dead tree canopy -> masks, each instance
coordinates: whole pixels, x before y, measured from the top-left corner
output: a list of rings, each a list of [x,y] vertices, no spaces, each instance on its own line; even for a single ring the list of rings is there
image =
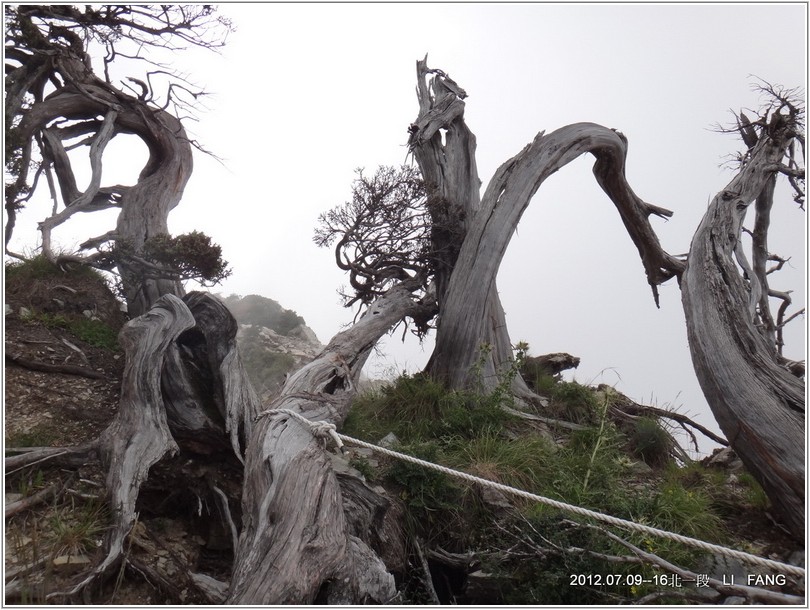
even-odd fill
[[[117,267],[131,315],[141,315],[161,294],[183,294],[176,273],[155,273],[162,266],[144,258],[144,246],[148,240],[168,235],[167,215],[179,202],[192,171],[192,144],[178,116],[199,93],[175,79],[162,94],[151,87],[168,72],[157,64],[133,90],[128,79],[116,87],[108,71],[117,54],[138,56],[137,48],[180,48],[184,45],[215,47],[221,42],[207,38],[209,31],[230,27],[214,16],[210,7],[107,6],[87,7],[31,5],[6,8],[6,115],[7,169],[13,181],[6,187],[6,252],[13,232],[16,216],[28,200],[42,189],[54,203],[51,215],[40,223],[42,253],[53,262],[58,258],[110,268],[110,253],[119,254],[111,264]],[[52,231],[79,213],[116,208],[120,210],[115,228],[101,236],[91,237],[82,246],[82,253],[57,253],[52,245]],[[149,151],[148,159],[134,185],[104,184],[104,152],[111,140],[123,133],[138,137]],[[77,149],[87,149],[91,177],[87,189],[79,190],[74,166]],[[104,79],[96,76],[88,50],[92,44],[105,50]]]

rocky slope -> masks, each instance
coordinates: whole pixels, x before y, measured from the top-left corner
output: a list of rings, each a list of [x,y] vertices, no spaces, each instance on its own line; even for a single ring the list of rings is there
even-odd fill
[[[315,334],[295,312],[283,308],[274,300],[256,295],[242,297],[231,295],[223,300],[240,325],[237,338],[242,359],[254,387],[264,403],[270,400],[280,389],[287,374],[314,358],[323,347]]]

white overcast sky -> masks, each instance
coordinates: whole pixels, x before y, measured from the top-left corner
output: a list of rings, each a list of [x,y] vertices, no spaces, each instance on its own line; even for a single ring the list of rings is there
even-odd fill
[[[348,199],[355,168],[404,163],[408,125],[416,118],[415,63],[428,52],[428,66],[444,70],[467,91],[466,121],[478,138],[478,169],[485,186],[496,167],[522,149],[540,130],[550,131],[576,121],[596,122],[621,131],[630,139],[626,173],[633,188],[645,200],[676,212],[670,222],[653,221],[665,248],[673,254],[685,252],[708,202],[734,175],[720,164],[739,144],[732,136],[712,132],[712,125],[731,122],[730,109],[757,108],[761,100],[750,88],[755,75],[777,85],[806,87],[806,6],[802,4],[622,4],[258,4],[221,4],[237,29],[220,55],[194,51],[175,55],[174,66],[213,94],[189,132],[224,161],[224,166],[201,154],[181,205],[169,216],[172,233],[203,230],[221,245],[235,273],[220,289],[226,294],[262,294],[301,314],[324,343],[352,319],[353,313],[341,307],[337,289],[346,282],[328,249],[318,249],[311,240],[318,214]],[[689,356],[679,290],[673,281],[661,288],[661,310],[655,308],[639,257],[615,210],[591,176],[592,157],[586,155],[552,177],[539,189],[510,246],[497,279],[513,342],[528,341],[533,354],[566,351],[582,358],[574,378],[583,383],[608,383],[642,403],[675,407],[717,430],[696,381]],[[793,289],[797,308],[805,305],[805,219],[782,186],[770,249],[792,259],[791,266],[773,278],[774,288]],[[413,338],[402,346],[399,333],[366,368],[371,376],[421,368],[429,356],[432,340],[422,349]],[[135,178],[144,158],[121,146],[107,184]],[[47,213],[47,205],[37,213],[35,206],[18,225],[16,244],[32,242],[34,222]],[[795,322],[786,356],[805,358],[804,321]],[[62,235],[68,247],[112,227],[106,225],[74,237],[69,223]]]

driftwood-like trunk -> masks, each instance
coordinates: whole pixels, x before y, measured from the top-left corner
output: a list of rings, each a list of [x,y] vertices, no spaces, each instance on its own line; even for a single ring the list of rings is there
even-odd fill
[[[258,420],[247,448],[242,508],[243,523],[228,602],[235,604],[350,603],[385,603],[395,595],[394,579],[380,556],[390,557],[390,545],[397,545],[396,527],[385,516],[390,503],[378,494],[365,489],[368,498],[358,503],[358,494],[337,479],[321,440],[313,435],[312,429],[286,414],[269,412]],[[288,409],[313,421],[340,424],[346,416],[361,368],[374,344],[399,321],[419,308],[406,287],[394,286],[371,305],[357,324],[335,336],[316,359],[292,375],[269,409]],[[344,506],[353,511],[361,505],[374,509],[372,516],[382,527],[375,533],[358,516],[344,513]]]
[[[582,154],[590,152],[598,159],[593,169],[600,184],[615,204],[639,252],[656,299],[655,287],[681,270],[684,263],[664,252],[649,222],[649,215],[670,216],[671,212],[646,203],[636,196],[624,178],[625,138],[616,131],[592,123],[580,123],[562,128],[548,135],[540,133],[530,145],[498,169],[485,192],[480,208],[468,230],[451,277],[438,331],[431,372],[455,387],[470,385],[481,343],[496,341],[499,336],[507,337],[502,309],[493,296],[498,268],[522,214],[535,192],[546,178]],[[493,334],[495,323],[504,327]]]
[[[191,468],[180,467],[170,477],[211,504],[217,504],[216,495],[228,490],[235,501],[238,497],[240,477],[234,478],[233,473],[241,471],[243,446],[251,431],[253,420],[259,410],[259,401],[241,365],[236,347],[236,322],[222,303],[208,294],[192,292],[182,300],[172,295],[165,295],[145,314],[127,323],[119,337],[126,356],[119,411],[116,417],[94,445],[107,469],[107,490],[114,515],[114,522],[107,539],[107,557],[91,574],[74,588],[75,593],[116,566],[122,557],[125,539],[134,524],[140,489],[155,464],[167,457],[181,453]]]
[[[431,233],[435,289],[439,313],[437,339],[443,337],[446,318],[445,308],[452,275],[469,228],[480,209],[480,180],[475,159],[476,139],[464,120],[466,92],[440,70],[429,70],[426,59],[417,62],[417,91],[420,113],[410,128],[409,146],[420,168],[428,195],[427,205],[432,224]],[[499,374],[513,361],[513,351],[495,280],[479,289],[475,295],[476,336],[471,361],[455,363],[452,355],[441,349],[435,349],[426,367],[426,372],[453,388],[463,388],[475,383],[483,391],[490,390],[500,383]],[[533,396],[518,374],[512,384],[516,394],[526,397]],[[481,362],[473,378],[472,363],[480,358]],[[432,78],[429,84],[426,79],[431,73]]]
[[[107,537],[107,555],[104,561],[73,590],[77,591],[117,565],[123,552],[124,541],[136,518],[135,505],[141,484],[147,477],[150,468],[164,456],[174,454],[179,450],[170,432],[160,389],[160,380],[164,353],[180,334],[194,325],[194,318],[181,300],[170,294],[156,303],[150,312],[128,323],[120,333],[119,339],[126,354],[126,364],[122,381],[121,396],[118,415],[99,438],[99,454],[107,469],[107,491],[115,521]]]
[[[687,266],[682,277],[681,287],[690,349],[696,374],[708,403],[732,447],[763,487],[780,516],[798,539],[803,539],[805,528],[805,384],[779,362],[774,342],[754,324],[754,313],[761,297],[748,287],[732,257],[738,253],[742,224],[747,208],[768,186],[785,153],[787,135],[781,130],[772,128],[764,132],[743,169],[712,201],[692,241]]]

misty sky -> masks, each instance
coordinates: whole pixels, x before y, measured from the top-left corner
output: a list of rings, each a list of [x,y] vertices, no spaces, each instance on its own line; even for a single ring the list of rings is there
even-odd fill
[[[629,140],[627,178],[640,198],[676,212],[670,221],[652,219],[664,247],[673,255],[685,252],[708,202],[734,175],[720,164],[741,145],[735,138],[711,130],[716,123],[731,123],[730,109],[757,108],[762,100],[751,88],[757,77],[788,87],[806,87],[805,5],[645,5],[227,4],[219,8],[237,27],[220,55],[195,51],[175,55],[174,66],[212,94],[189,131],[224,163],[196,153],[195,170],[180,206],[169,216],[172,233],[202,230],[220,244],[234,271],[219,292],[266,295],[302,315],[324,343],[352,319],[354,312],[341,308],[337,289],[348,281],[334,263],[332,250],[316,248],[311,239],[318,214],[348,199],[355,168],[364,167],[370,175],[378,165],[406,162],[407,127],[417,116],[415,62],[428,53],[428,66],[444,70],[468,92],[466,119],[478,142],[477,162],[484,189],[495,168],[522,149],[541,129],[549,132],[572,122],[591,121],[622,131]],[[500,269],[498,284],[513,343],[527,340],[533,354],[566,351],[582,358],[574,378],[583,383],[607,383],[643,403],[674,407],[717,430],[691,367],[679,291],[673,280],[661,288],[661,309],[656,309],[637,252],[616,211],[591,176],[592,157],[587,154],[544,182],[525,214]],[[805,219],[782,184],[774,213],[771,251],[794,258],[772,281],[774,289],[794,289],[795,309],[805,305]],[[421,348],[413,337],[403,346],[398,332],[366,368],[372,377],[419,369],[427,360],[433,341]],[[105,183],[133,182],[146,155],[116,142]],[[21,250],[35,244],[35,223],[48,212],[48,203],[22,216],[12,245]],[[79,233],[78,221],[54,232],[69,247],[113,227],[108,222]],[[786,356],[804,359],[804,320],[790,329]]]

